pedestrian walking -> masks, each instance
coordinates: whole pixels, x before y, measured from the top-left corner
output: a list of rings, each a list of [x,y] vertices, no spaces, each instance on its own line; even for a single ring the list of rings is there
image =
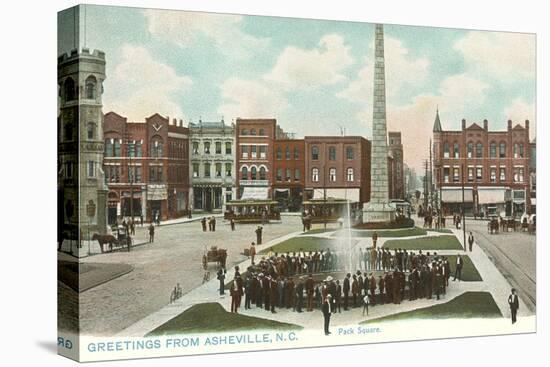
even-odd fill
[[[511,288],[511,293],[508,298],[508,303],[510,308],[511,314],[511,319],[513,325],[517,320],[517,312],[519,308],[519,301],[516,290],[515,288]]]
[[[474,242],[474,237],[471,231],[469,232],[468,243],[469,247],[469,251],[472,252],[472,250]]]
[[[207,231],[206,222],[206,217],[203,217],[201,220],[201,224],[203,232],[206,232]]]
[[[322,310],[324,321],[324,331],[325,335],[330,335],[331,333],[329,329],[330,323],[330,319],[332,312],[332,297],[329,293],[324,301],[322,305]]]
[[[369,296],[368,294],[363,297],[363,316],[365,316],[365,311],[367,316],[368,316],[368,312],[369,300]]]
[[[230,226],[232,231],[235,231],[235,222],[234,218],[231,218],[230,221]]]
[[[154,242],[155,228],[153,224],[154,223],[150,223],[149,228],[148,226],[149,236],[149,243],[153,243]]]
[[[456,281],[457,277],[461,282],[463,264],[463,260],[461,256],[459,255],[457,256],[455,272],[453,281]]]
[[[256,251],[255,244],[253,241],[249,250],[249,252],[251,260],[251,265],[255,265],[255,259]]]
[[[219,281],[219,292],[220,296],[224,295],[225,293],[224,286],[225,288],[225,283],[224,283],[226,271],[224,267],[222,265],[218,270],[217,274],[217,278]]]
[[[256,241],[258,245],[261,245],[262,243],[262,234],[263,228],[262,226],[258,226],[255,232],[256,233],[257,241]]]

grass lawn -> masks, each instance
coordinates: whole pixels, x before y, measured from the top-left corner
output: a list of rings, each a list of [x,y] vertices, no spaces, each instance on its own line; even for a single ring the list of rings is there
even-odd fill
[[[278,253],[298,252],[301,248],[304,251],[318,251],[325,250],[335,245],[338,240],[336,239],[313,237],[302,236],[298,236],[289,239],[278,244],[268,249],[263,250],[259,253],[263,254],[267,253],[271,251]]]
[[[443,228],[441,229],[428,229],[428,231],[433,232],[443,233],[447,233],[449,234],[453,232],[449,229],[447,228]]]
[[[383,247],[387,249],[397,249],[399,248],[409,250],[461,250],[463,249],[460,243],[454,235],[444,235],[440,236],[436,236],[411,239],[388,240]]]
[[[459,296],[449,302],[411,311],[403,312],[379,318],[372,319],[361,322],[361,324],[367,324],[389,321],[413,319],[433,319],[456,318],[494,318],[503,317],[490,292],[467,292]]]
[[[462,281],[481,281],[483,280],[472,261],[468,255],[462,255],[463,262],[462,275]],[[454,275],[456,266],[456,255],[448,255],[447,258],[449,262],[451,269],[451,278],[448,280],[452,281],[454,279]]]
[[[337,228],[325,228],[327,229],[321,228],[316,228],[318,229],[313,229],[309,231],[303,233],[300,235],[308,235],[319,234],[329,232],[333,232],[339,229]]]
[[[297,325],[279,322],[265,319],[227,312],[219,303],[204,303],[197,304],[150,332],[147,336],[153,336],[179,334],[194,333],[227,332],[233,331],[264,330],[299,330],[303,328]]]
[[[420,236],[428,234],[425,229],[419,227],[410,228],[399,230],[382,230],[376,231],[379,237],[401,237]],[[375,231],[371,230],[352,230],[352,237],[371,238]],[[341,230],[335,233],[331,236],[340,237],[348,237],[348,230]]]

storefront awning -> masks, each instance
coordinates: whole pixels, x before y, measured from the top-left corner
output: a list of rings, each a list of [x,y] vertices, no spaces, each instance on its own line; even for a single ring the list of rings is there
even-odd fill
[[[478,188],[478,204],[491,204],[504,203],[505,199],[506,189],[484,188]]]
[[[447,188],[442,190],[442,201],[445,203],[462,203],[463,200],[462,195],[462,188],[458,188],[454,189]],[[472,203],[473,199],[472,188],[464,188],[464,202],[468,202]]]
[[[243,193],[240,199],[241,200],[267,200],[268,198],[268,192],[269,188],[267,187],[244,187]]]
[[[348,200],[352,202],[360,202],[360,188],[341,189],[343,188],[330,188],[326,190],[326,197],[324,189],[314,189],[313,199],[320,199],[331,198],[335,199]]]

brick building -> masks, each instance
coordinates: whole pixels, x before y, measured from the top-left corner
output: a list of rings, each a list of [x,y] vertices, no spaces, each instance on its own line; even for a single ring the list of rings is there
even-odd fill
[[[307,199],[322,199],[326,198],[345,199],[360,203],[364,203],[370,201],[370,160],[371,142],[362,137],[358,136],[305,136],[305,190]]]
[[[224,204],[235,197],[234,189],[235,185],[235,145],[234,126],[225,124],[223,120],[218,122],[207,122],[189,123],[191,156],[192,207],[194,212],[218,212],[222,211]]]
[[[177,218],[188,214],[189,206],[189,131],[180,120],[174,119],[171,125],[169,118],[156,114],[146,118],[144,122],[128,122],[126,118],[110,111],[104,117],[104,129],[105,149],[103,166],[109,190],[108,195],[108,222],[113,223],[122,216],[144,216],[146,222],[157,216],[162,220]]]
[[[238,178],[236,181],[237,195],[237,199],[272,199],[272,194],[271,190],[273,183],[273,143],[278,134],[277,124],[275,119],[244,119],[238,118],[236,121],[235,133],[236,155],[235,159]]]
[[[447,214],[460,211],[462,203],[462,182],[465,187],[465,209],[467,214],[474,213],[516,215],[520,215],[525,211],[529,213],[531,209],[529,179],[529,167],[531,151],[529,137],[529,121],[525,120],[524,127],[509,120],[505,131],[490,131],[487,119],[481,126],[475,122],[467,126],[466,120],[462,120],[461,130],[456,131],[442,130],[440,119],[437,111],[433,129],[434,183],[441,193],[442,208]]]
[[[389,199],[404,199],[405,197],[404,161],[402,138],[401,132],[388,132],[388,137],[389,143],[388,147],[391,157],[389,160],[389,168],[388,172],[390,191]]]
[[[305,143],[303,139],[275,139],[273,145],[273,175],[272,179],[273,195],[272,197],[279,202],[279,206],[281,210],[296,211],[300,211],[303,198],[305,161]]]

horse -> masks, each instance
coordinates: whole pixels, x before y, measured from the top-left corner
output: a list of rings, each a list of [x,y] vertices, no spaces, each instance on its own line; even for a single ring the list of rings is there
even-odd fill
[[[113,247],[113,244],[118,245],[118,240],[114,236],[109,234],[105,234],[101,235],[101,234],[96,233],[92,235],[92,240],[97,240],[100,246],[101,251],[103,254],[104,250],[104,244],[109,244],[109,251],[112,251]]]
[[[498,233],[499,229],[499,223],[497,219],[491,219],[488,223],[487,225],[489,234]]]

